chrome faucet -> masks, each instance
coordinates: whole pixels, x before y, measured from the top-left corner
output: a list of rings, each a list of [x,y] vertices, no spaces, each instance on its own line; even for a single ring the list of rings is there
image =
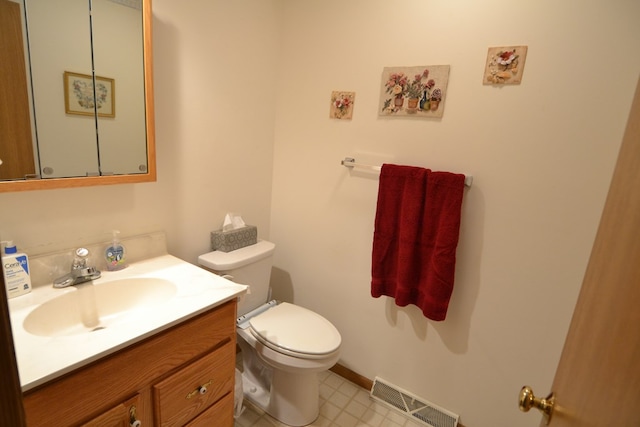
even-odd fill
[[[75,252],[75,257],[71,268],[71,272],[54,280],[53,283],[53,288],[62,288],[83,283],[89,281],[100,278],[101,272],[93,266],[87,266],[87,260],[90,252],[85,248],[78,248]]]

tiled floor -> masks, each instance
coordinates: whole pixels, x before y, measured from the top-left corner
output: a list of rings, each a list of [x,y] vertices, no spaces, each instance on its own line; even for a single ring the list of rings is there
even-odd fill
[[[331,371],[320,374],[320,417],[309,426],[314,427],[424,427],[424,424],[418,423],[409,419],[395,410],[371,399],[368,391],[354,384]],[[248,403],[243,413],[235,422],[235,427],[282,427],[286,426]]]

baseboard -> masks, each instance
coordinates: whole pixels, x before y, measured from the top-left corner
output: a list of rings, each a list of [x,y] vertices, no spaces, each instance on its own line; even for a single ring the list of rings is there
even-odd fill
[[[373,383],[373,381],[363,376],[340,364],[335,364],[330,370],[338,375],[363,388],[367,390],[371,390]]]
[[[336,364],[329,369],[336,374],[357,385],[367,390],[371,390],[373,384],[373,380],[361,375],[350,369],[340,364]],[[457,427],[466,427],[458,421]]]

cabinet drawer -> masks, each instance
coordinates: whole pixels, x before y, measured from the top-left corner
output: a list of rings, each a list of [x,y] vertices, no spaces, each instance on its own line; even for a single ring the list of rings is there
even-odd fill
[[[233,394],[229,393],[218,402],[205,411],[184,427],[209,427],[213,426],[220,427],[234,427],[233,410]]]
[[[153,386],[156,414],[156,418],[160,426],[182,426],[204,411],[223,396],[232,391],[235,371],[235,347],[232,340],[221,347],[196,360]],[[206,387],[206,392],[201,388]]]
[[[131,424],[132,413],[135,420],[139,420],[141,414],[137,414],[137,407],[140,406],[140,396],[138,395],[114,407],[89,421],[82,424],[81,427],[129,427]]]

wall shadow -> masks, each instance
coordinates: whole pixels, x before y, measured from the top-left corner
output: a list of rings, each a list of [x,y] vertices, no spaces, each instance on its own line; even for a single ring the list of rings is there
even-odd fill
[[[387,298],[385,309],[386,318],[390,325],[396,326],[398,322],[398,313],[402,313],[410,320],[415,336],[422,341],[427,340],[429,324],[439,334],[443,342],[452,353],[461,354],[467,353],[472,314],[479,294],[481,257],[483,244],[485,203],[483,195],[479,187],[475,186],[465,192],[465,197],[463,201],[459,243],[457,247],[455,281],[453,292],[450,300],[446,320],[437,322],[426,319],[419,308],[413,305],[402,307],[396,305],[393,298]]]
[[[294,299],[294,290],[291,275],[286,271],[276,267],[272,267],[270,282],[271,294],[270,299],[275,299],[279,301],[293,303]]]
[[[457,248],[456,261],[455,283],[446,318],[443,322],[430,322],[438,333],[449,350],[456,354],[463,354],[467,352],[472,316],[480,289],[480,273],[484,234],[485,214],[485,198],[476,179],[473,186],[466,191],[463,201],[459,243]]]

